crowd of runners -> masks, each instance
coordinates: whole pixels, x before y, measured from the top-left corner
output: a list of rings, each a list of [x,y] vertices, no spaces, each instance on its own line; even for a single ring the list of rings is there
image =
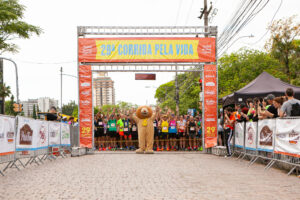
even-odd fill
[[[201,115],[193,116],[189,114],[185,115],[177,116],[169,110],[164,113],[160,111],[153,123],[154,129],[154,151],[202,151],[202,132]],[[138,148],[138,128],[136,123],[130,116],[136,109],[132,109],[124,111],[114,109],[110,112],[105,113],[101,110],[95,115],[94,124],[94,130],[95,146],[99,151],[116,150],[134,150]]]

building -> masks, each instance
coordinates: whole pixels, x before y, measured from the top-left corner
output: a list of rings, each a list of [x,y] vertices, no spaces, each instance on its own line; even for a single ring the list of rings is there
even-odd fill
[[[32,117],[33,112],[33,108],[35,105],[36,112],[48,112],[51,107],[54,106],[57,108],[58,104],[58,100],[52,99],[48,97],[41,97],[43,98],[33,99],[29,99],[26,101],[22,101],[21,103],[23,106],[23,110],[25,118],[26,117]]]
[[[23,106],[23,110],[25,118],[26,117],[32,117],[33,111],[33,107],[35,106],[36,113],[38,110],[38,99],[29,99],[26,101],[22,101],[21,103]]]
[[[57,108],[58,106],[58,100],[53,99],[48,97],[42,97],[38,99],[38,104],[40,113],[41,112],[48,112],[51,107],[53,106]]]
[[[95,78],[93,78],[93,91],[94,97],[93,95],[94,106],[101,107],[104,105],[109,105],[107,104],[114,105],[115,105],[115,95],[114,82],[111,78],[107,76],[107,73],[98,73],[98,76]]]

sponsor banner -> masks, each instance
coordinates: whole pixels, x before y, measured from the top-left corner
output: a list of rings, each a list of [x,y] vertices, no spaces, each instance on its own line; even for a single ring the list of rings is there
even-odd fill
[[[204,129],[205,141],[205,148],[208,148],[213,147],[217,145],[217,113],[217,78],[216,65],[204,65],[204,74],[203,72],[204,78],[204,110],[205,110],[204,115],[204,123],[205,131]]]
[[[48,147],[48,123],[50,122],[36,120],[19,116],[18,117],[18,124],[16,140],[16,149],[17,151],[30,150],[34,150],[46,148]]]
[[[240,123],[236,123],[235,126],[235,142],[234,142],[236,147],[240,148],[244,148],[244,122]]]
[[[273,152],[273,147],[274,141],[273,134],[275,133],[276,121],[277,120],[268,119],[264,119],[266,120],[259,120],[258,123],[258,150],[260,151],[264,151]]]
[[[49,124],[49,146],[59,146],[60,144],[60,130],[61,126],[59,125],[62,123],[54,122],[48,122]]]
[[[62,132],[61,133],[61,145],[64,146],[69,146],[71,145],[70,140],[70,126],[69,124],[61,123]]]
[[[296,157],[300,157],[300,119],[277,119],[276,122],[275,143],[275,153],[277,153]]]
[[[91,66],[84,65],[80,65],[79,68],[79,116],[80,138],[80,147],[85,147],[92,148],[93,128],[93,116],[92,95],[92,75]]]
[[[79,38],[78,40],[79,48],[78,46],[79,62],[155,62],[216,62],[215,47],[215,38],[179,37],[169,37],[151,38],[147,37],[145,38]]]
[[[257,122],[246,122],[245,139],[245,148],[249,150],[256,150],[257,146],[256,142],[257,132]]]
[[[0,116],[0,156],[2,155],[6,155],[13,154],[15,151],[15,118],[8,117],[4,116]]]

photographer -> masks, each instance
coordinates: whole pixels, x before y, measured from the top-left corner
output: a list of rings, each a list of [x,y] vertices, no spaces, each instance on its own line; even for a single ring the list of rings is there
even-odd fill
[[[60,120],[59,112],[58,114],[56,108],[57,107],[52,106],[49,111],[50,112],[46,114],[46,120],[49,121],[56,121]]]

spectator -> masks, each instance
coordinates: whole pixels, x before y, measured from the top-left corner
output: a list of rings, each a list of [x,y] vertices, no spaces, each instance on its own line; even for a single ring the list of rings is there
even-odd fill
[[[70,117],[68,123],[68,124],[73,125],[74,125],[74,117]]]
[[[224,119],[225,119],[224,127],[225,131],[225,137],[227,152],[228,153],[227,156],[231,156],[232,155],[230,146],[230,142],[232,138],[233,134],[235,119],[234,112],[233,114],[233,109],[230,107],[228,107],[225,111]]]
[[[273,94],[269,94],[266,99],[267,99],[267,101],[270,106],[268,106],[267,110],[263,112],[260,113],[263,119],[264,118],[277,118],[278,116],[278,111],[276,107],[274,106],[274,102],[275,96]]]
[[[49,111],[50,112],[46,114],[46,120],[49,121],[55,121],[60,120],[59,113],[57,113],[56,107],[52,106]]]
[[[282,106],[284,102],[284,98],[282,97],[277,97],[275,98],[273,103],[278,112],[279,114],[280,112],[281,106]]]
[[[280,112],[279,116],[282,117],[287,116],[285,117],[296,116],[300,116],[300,101],[294,98],[294,92],[292,88],[287,88],[286,92],[286,96],[288,100],[289,101],[284,102],[280,110]]]

